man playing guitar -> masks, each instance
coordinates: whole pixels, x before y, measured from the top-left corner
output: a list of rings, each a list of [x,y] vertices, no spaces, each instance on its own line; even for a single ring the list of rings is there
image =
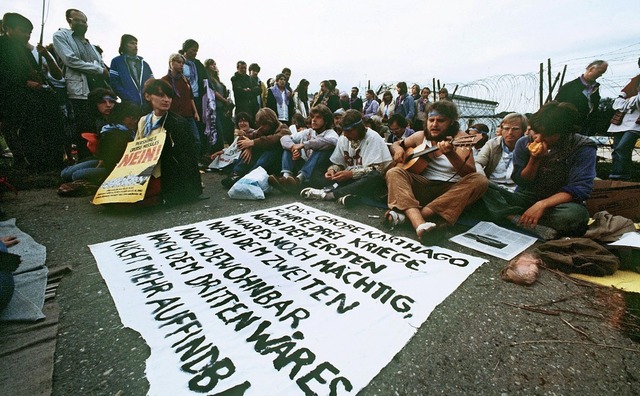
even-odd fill
[[[394,143],[391,147],[392,158],[399,165],[388,170],[386,176],[388,191],[388,210],[385,215],[385,220],[389,225],[394,226],[409,220],[416,231],[418,239],[422,240],[425,233],[437,227],[454,224],[464,209],[481,197],[487,189],[488,181],[484,174],[477,173],[470,147],[463,147],[459,142],[467,139],[469,146],[473,144],[473,140],[468,140],[467,134],[459,129],[458,118],[458,111],[454,103],[449,101],[439,101],[429,105],[427,112],[427,127],[425,131],[420,131],[403,140]],[[426,153],[417,159],[426,161],[429,165],[417,167],[405,161],[412,151]]]

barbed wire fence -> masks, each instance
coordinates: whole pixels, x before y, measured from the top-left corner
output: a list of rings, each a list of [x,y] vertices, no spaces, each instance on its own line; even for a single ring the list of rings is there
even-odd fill
[[[507,111],[517,111],[522,113],[535,112],[540,106],[539,96],[540,82],[539,72],[532,72],[524,74],[512,74],[492,76],[466,83],[456,82],[447,82],[446,86],[450,92],[457,86],[456,95],[460,95],[473,98],[498,102],[496,113]],[[637,67],[640,54],[640,42],[638,42],[609,52],[582,57],[561,60],[552,65],[551,74],[547,62],[543,62],[543,98],[546,99],[549,93],[548,75],[552,74],[552,80],[566,67],[563,84],[582,74],[589,63],[596,59],[602,59],[608,62],[609,66],[608,72],[599,79],[602,97],[616,97],[622,88],[634,77],[640,72]],[[552,98],[556,95],[560,85],[559,81],[554,88]]]

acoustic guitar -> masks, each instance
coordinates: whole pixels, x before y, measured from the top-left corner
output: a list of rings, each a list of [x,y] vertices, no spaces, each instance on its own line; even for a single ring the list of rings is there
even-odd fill
[[[413,173],[420,174],[427,168],[429,161],[428,155],[438,150],[438,146],[428,147],[426,141],[414,148],[408,148],[404,163],[398,165]],[[451,140],[451,144],[457,147],[472,146],[479,142],[482,138],[482,134],[472,135],[462,136],[455,139]]]

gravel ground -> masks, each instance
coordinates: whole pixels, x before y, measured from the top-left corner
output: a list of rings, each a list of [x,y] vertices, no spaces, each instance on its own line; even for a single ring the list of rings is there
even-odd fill
[[[500,281],[499,271],[507,262],[487,256],[489,262],[483,265],[435,310],[410,341],[360,394],[364,395],[487,394],[491,395],[530,394],[559,395],[571,394],[598,395],[606,394],[629,395],[640,394],[640,346],[619,330],[621,318],[621,298],[619,294],[577,284],[568,278],[545,270],[536,284],[529,288]],[[122,326],[110,295],[87,245],[229,215],[280,205],[297,199],[291,196],[272,195],[263,201],[232,201],[220,185],[221,175],[206,173],[203,177],[207,199],[181,206],[117,212],[90,205],[89,198],[60,198],[54,188],[23,191],[16,197],[6,193],[2,207],[7,216],[17,218],[17,225],[48,249],[47,263],[49,267],[72,265],[73,273],[64,278],[57,295],[61,312],[53,382],[53,395],[145,395],[148,387],[144,371],[149,349],[137,333]],[[348,210],[331,202],[304,202],[314,207],[380,228],[380,220],[367,215],[383,215],[383,209],[363,207]],[[442,246],[469,254],[478,254],[444,240]],[[391,232],[410,237],[414,234],[408,229],[397,229]],[[538,312],[520,308],[527,304],[539,304]],[[453,227],[446,236],[452,236],[465,228]]]

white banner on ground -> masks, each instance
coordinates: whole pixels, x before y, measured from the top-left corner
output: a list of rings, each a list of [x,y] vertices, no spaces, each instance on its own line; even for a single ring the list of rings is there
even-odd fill
[[[436,306],[460,285],[484,260],[437,247],[426,247],[415,241],[385,233],[377,229],[297,203],[188,225],[90,246],[125,326],[138,330],[151,349],[146,371],[151,395],[220,394],[249,395],[356,394],[401,350]]]

